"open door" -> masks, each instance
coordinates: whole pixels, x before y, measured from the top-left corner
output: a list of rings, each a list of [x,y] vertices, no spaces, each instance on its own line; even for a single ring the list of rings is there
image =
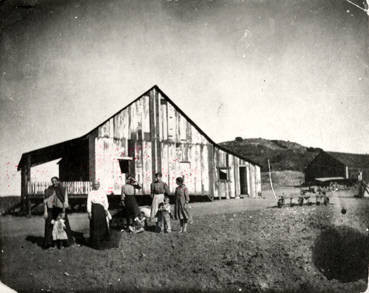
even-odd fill
[[[132,159],[133,158],[126,158],[122,159],[118,159],[119,163],[119,165],[121,173],[121,177],[123,180],[124,181],[123,184],[125,184],[125,180],[129,174],[134,176],[131,171],[132,171],[132,167],[135,167],[131,165],[135,164],[134,163]]]
[[[248,194],[247,177],[247,168],[245,167],[239,167],[240,179],[240,191],[241,195],[246,195]]]

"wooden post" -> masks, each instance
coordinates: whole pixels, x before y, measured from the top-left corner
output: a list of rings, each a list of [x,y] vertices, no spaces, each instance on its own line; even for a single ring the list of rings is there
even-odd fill
[[[27,157],[26,170],[26,175],[27,187],[29,182],[30,184],[31,180],[31,156],[29,156]],[[30,195],[27,191],[26,195],[27,201],[27,213],[29,217],[31,214],[31,206]]]
[[[21,211],[24,212],[26,211],[26,205],[27,187],[27,182],[26,167],[24,164],[21,168]]]
[[[96,179],[96,140],[94,135],[90,135],[88,138],[88,150],[89,158],[88,156],[89,163],[88,167],[89,171],[89,180],[90,182],[94,182]]]
[[[21,168],[21,200],[22,212],[27,212],[29,215],[31,210],[30,207],[31,207],[29,194],[28,191],[28,184],[30,181],[31,174],[30,170],[31,166],[31,158],[32,157],[28,156],[26,157],[26,161],[24,164]]]
[[[273,186],[272,182],[271,173],[270,162],[268,158],[268,163],[269,175],[270,183],[273,194],[275,198],[276,199],[277,199]]]

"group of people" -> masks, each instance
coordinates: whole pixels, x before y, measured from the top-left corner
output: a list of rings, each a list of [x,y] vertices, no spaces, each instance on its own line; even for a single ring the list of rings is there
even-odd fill
[[[183,177],[176,178],[175,202],[173,214],[169,201],[169,189],[167,184],[162,181],[162,174],[159,172],[155,174],[155,179],[151,186],[151,192],[152,202],[150,210],[140,209],[136,199],[136,190],[142,189],[134,177],[130,176],[127,179],[126,184],[122,186],[121,195],[121,201],[126,213],[127,224],[125,229],[129,232],[138,233],[144,232],[147,227],[147,220],[155,224],[156,232],[172,233],[171,219],[179,220],[181,233],[187,232],[187,224],[192,222],[189,203],[190,199],[188,190],[184,183]],[[56,247],[61,248],[74,244],[74,240],[68,219],[67,210],[69,206],[67,190],[60,184],[60,180],[56,177],[51,178],[52,185],[45,190],[44,207],[45,229],[44,248]],[[109,211],[109,204],[106,192],[100,188],[100,182],[94,182],[92,188],[87,197],[87,212],[90,223],[90,245],[98,249],[103,248],[110,239],[110,223],[112,217]]]
[[[151,186],[151,194],[152,202],[150,211],[140,210],[135,195],[137,190],[142,188],[133,177],[129,176],[126,183],[122,188],[122,202],[126,209],[127,221],[128,230],[135,233],[144,232],[148,218],[152,223],[156,223],[156,232],[162,232],[169,233],[172,231],[171,226],[171,219],[173,218],[180,221],[180,233],[187,232],[187,224],[192,221],[189,206],[190,199],[188,190],[184,183],[183,177],[176,178],[176,183],[174,213],[172,213],[168,195],[169,195],[169,188],[167,184],[162,181],[162,174],[159,172],[155,174],[155,179]]]

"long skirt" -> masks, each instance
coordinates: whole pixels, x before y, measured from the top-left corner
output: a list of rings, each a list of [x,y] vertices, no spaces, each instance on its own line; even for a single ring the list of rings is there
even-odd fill
[[[153,198],[153,199],[151,207],[151,217],[152,219],[155,218],[158,211],[158,207],[160,203],[164,202],[164,194],[155,194]]]
[[[183,220],[186,222],[191,222],[192,220],[191,214],[187,204],[185,204],[185,202],[179,198],[176,198],[176,200],[174,208],[174,216],[176,220]]]
[[[57,216],[61,213],[62,213],[62,208],[52,207],[54,208],[48,208],[48,216],[46,220],[45,219],[44,240],[44,247],[47,248],[53,246],[54,246],[53,238],[52,234],[53,230],[53,225],[51,222],[52,220],[56,220]],[[69,245],[73,244],[73,240],[72,233],[69,222],[68,217],[66,211],[65,214],[65,224],[66,228],[65,228],[68,238],[67,245]]]
[[[138,217],[140,213],[139,207],[135,197],[134,195],[126,195],[125,197],[125,201],[126,215],[128,223],[126,224],[131,225],[129,224],[133,223],[134,218]]]
[[[92,247],[98,249],[102,249],[108,246],[106,242],[110,240],[110,234],[108,220],[103,206],[99,204],[92,203],[92,207],[91,209],[92,215],[90,221],[90,243]]]

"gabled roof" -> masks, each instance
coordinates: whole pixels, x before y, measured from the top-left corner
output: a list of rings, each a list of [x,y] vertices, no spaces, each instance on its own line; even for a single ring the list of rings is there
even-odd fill
[[[136,99],[114,114],[101,123],[96,127],[86,134],[86,136],[97,130],[100,126],[104,125],[107,122],[112,118],[120,113],[145,96],[149,94],[152,90],[155,90],[159,92],[176,110],[177,111],[188,120],[191,124],[193,126],[210,142],[215,145],[217,145],[214,141],[191,120],[174,102],[156,85],[154,85],[154,86],[145,92]],[[226,150],[221,147],[222,146],[217,146],[223,150]]]
[[[326,152],[330,155],[347,166],[353,168],[361,168],[366,169],[364,168],[369,168],[369,155],[359,154],[346,153],[336,152]]]
[[[365,169],[369,169],[369,155],[363,154],[344,153],[340,152],[335,152],[325,151],[323,150],[317,154],[309,163],[306,168],[308,168],[311,164],[317,160],[319,160],[321,156],[327,156],[333,160],[338,162],[350,168]]]
[[[175,109],[177,111],[184,117],[185,117],[192,126],[212,144],[219,149],[225,152],[233,155],[260,167],[261,165],[251,160],[233,152],[228,150],[216,143],[194,122],[164,93],[156,84],[137,98],[114,114],[112,115],[97,126],[86,134],[74,139],[66,141],[53,145],[49,146],[22,154],[22,157],[18,166],[19,171],[27,155],[33,155],[45,151],[49,151],[52,153],[60,153],[62,148],[71,143],[75,143],[80,140],[87,139],[89,135],[96,131],[99,127],[103,125],[112,118],[117,115],[142,98],[147,95],[152,91],[155,90],[161,94]],[[59,158],[54,155],[55,159]]]

